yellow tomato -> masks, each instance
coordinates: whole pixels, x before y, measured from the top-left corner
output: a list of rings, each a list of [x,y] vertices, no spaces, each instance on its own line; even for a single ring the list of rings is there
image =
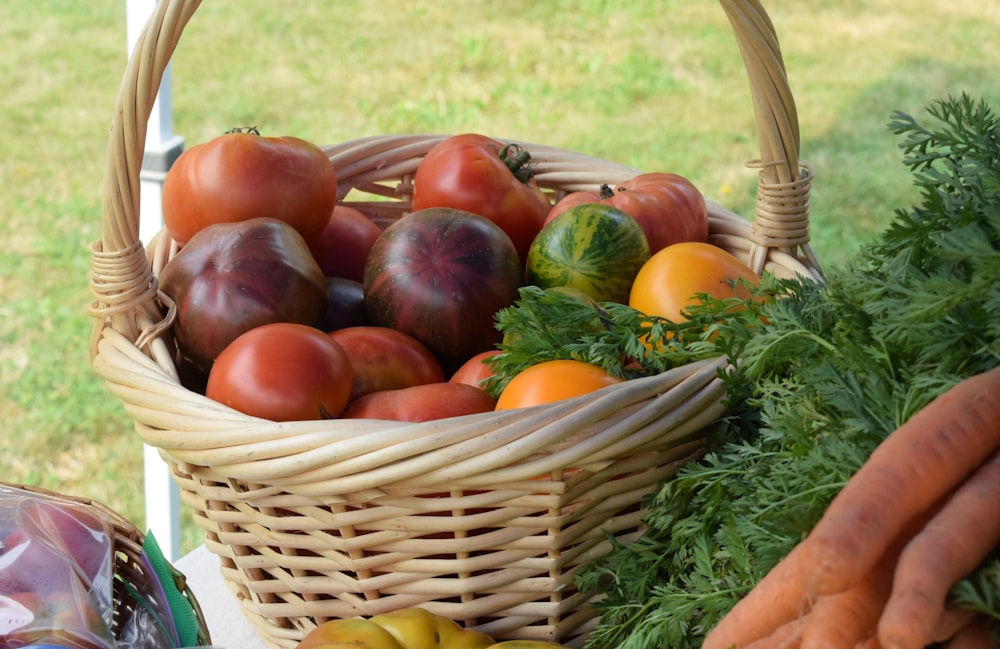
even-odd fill
[[[297,645],[296,649],[340,649],[344,647],[353,647],[357,649],[404,649],[387,630],[368,620],[360,618],[346,618],[326,621],[315,628]]]
[[[545,641],[525,640],[511,640],[501,642],[487,647],[487,649],[566,649],[565,645]]]
[[[395,639],[402,649],[482,649],[494,643],[493,639],[486,635],[472,630],[465,629],[450,619],[435,615],[420,607],[412,607],[374,616],[369,620],[388,631]]]
[[[750,298],[749,292],[737,281],[742,279],[755,286],[759,284],[760,279],[749,267],[727,251],[712,244],[697,242],[686,242],[667,246],[651,257],[640,269],[633,283],[629,299],[630,306],[648,315],[663,317],[674,322],[685,321],[684,310],[697,303],[697,294],[707,294],[718,300],[735,296],[744,299]]]
[[[621,382],[623,379],[611,375],[602,368],[582,361],[566,359],[542,361],[522,371],[513,377],[501,393],[495,410],[505,410],[544,404],[589,393],[606,386]]]
[[[368,619],[356,618],[330,620],[319,625],[298,644],[296,649],[483,649],[495,643],[490,636],[473,630],[465,629],[450,619],[435,615],[420,607],[412,607],[374,616]]]

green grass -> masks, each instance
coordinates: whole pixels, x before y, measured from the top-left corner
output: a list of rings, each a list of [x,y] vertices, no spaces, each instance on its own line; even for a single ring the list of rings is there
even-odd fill
[[[752,211],[756,177],[743,163],[757,156],[753,114],[740,56],[723,12],[716,4],[682,0],[465,2],[457,12],[451,3],[346,1],[336,3],[263,0],[207,1],[188,25],[172,63],[175,129],[190,144],[206,140],[234,125],[257,125],[268,134],[294,134],[324,144],[376,133],[474,131],[560,146],[650,170],[674,171],[691,177],[708,195],[746,216]],[[4,133],[0,183],[0,387],[0,480],[36,484],[101,500],[142,526],[141,445],[119,403],[101,386],[88,365],[89,244],[98,238],[106,140],[112,106],[126,61],[124,0],[2,0],[0,68],[5,94],[0,110]],[[1000,60],[1000,13],[994,1],[900,3],[891,0],[837,0],[828,3],[770,2],[799,109],[803,158],[817,173],[812,200],[814,250],[827,265],[839,264],[915,197],[886,123],[894,108],[918,114],[932,98],[964,91],[1000,104],[995,61]],[[197,534],[189,528],[185,545],[196,543]]]

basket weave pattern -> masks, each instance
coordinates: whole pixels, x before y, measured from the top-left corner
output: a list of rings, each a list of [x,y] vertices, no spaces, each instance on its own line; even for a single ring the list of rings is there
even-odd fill
[[[416,604],[499,638],[551,639],[578,647],[596,620],[588,603],[595,594],[577,592],[572,580],[576,568],[609,550],[608,534],[626,542],[642,533],[642,499],[700,450],[705,428],[722,414],[724,358],[694,363],[653,377],[625,382],[591,395],[546,406],[415,424],[359,420],[274,423],[240,414],[181,386],[171,350],[172,305],[157,289],[156,275],[179,248],[163,232],[145,247],[138,240],[139,171],[148,117],[162,74],[184,28],[199,4],[196,0],[163,0],[150,20],[125,73],[113,118],[104,191],[103,236],[93,249],[93,366],[124,405],[143,440],[161,451],[205,535],[207,547],[221,557],[223,574],[249,619],[270,647],[290,649],[317,623],[331,617],[367,616]],[[757,272],[820,277],[819,265],[808,246],[809,170],[799,164],[797,119],[773,27],[757,1],[722,0],[742,51],[753,95],[760,144],[758,205],[750,222],[709,201],[710,240],[747,261]],[[424,154],[444,135],[374,136],[324,148],[338,172],[340,198],[384,226],[408,212],[413,175]],[[639,170],[554,147],[521,143],[530,151],[538,184],[558,195],[631,179]]]

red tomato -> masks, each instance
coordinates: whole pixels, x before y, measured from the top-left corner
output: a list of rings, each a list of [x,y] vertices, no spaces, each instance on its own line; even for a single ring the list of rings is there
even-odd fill
[[[337,183],[335,170],[326,155],[314,144],[295,137],[262,137],[254,130],[247,132],[231,132],[185,150],[174,163],[166,176],[162,191],[162,211],[166,229],[174,240],[183,245],[199,230],[212,223],[241,221],[257,217],[270,217],[290,223],[309,243],[316,238],[328,221],[336,203]]]
[[[550,205],[530,176],[528,161],[530,157],[526,151],[478,134],[464,134],[449,137],[433,147],[422,160],[414,177],[412,204],[413,211],[434,207],[448,207],[478,214],[496,223],[511,239],[522,262],[526,259],[527,250],[543,224]]]
[[[353,208],[338,204],[334,209],[324,229],[310,244],[310,249],[326,276],[344,278],[360,282],[363,278],[365,262],[372,245],[381,232],[381,228],[363,213]]]
[[[444,375],[440,364],[430,350],[416,339],[400,331],[388,327],[372,326],[356,326],[335,330],[328,334],[339,345],[349,357],[353,371],[354,383],[350,398],[352,400],[372,392],[410,387],[416,385],[444,381]]]
[[[275,323],[254,328],[238,337],[217,358],[209,374],[206,392],[208,397],[249,415],[277,421],[314,420],[339,417],[348,401],[353,383],[353,373],[348,356],[327,334],[313,327],[291,323]]]
[[[638,221],[646,236],[652,254],[673,243],[692,241],[705,242],[708,237],[708,219],[705,199],[701,192],[687,179],[677,174],[661,173],[648,173],[639,175],[612,188],[607,185],[602,186],[601,192],[575,192],[567,195],[553,206],[546,218],[547,223],[563,212],[583,203],[599,202],[608,204],[621,210]]]
[[[363,396],[349,403],[342,416],[344,418],[366,418],[413,422],[420,422],[492,411],[496,401],[482,389],[463,383],[439,382],[400,389],[375,392]]]
[[[481,387],[481,383],[486,379],[491,377],[495,374],[492,368],[485,361],[490,358],[499,354],[501,350],[488,350],[475,355],[458,368],[449,379],[450,382],[466,383],[477,387]]]

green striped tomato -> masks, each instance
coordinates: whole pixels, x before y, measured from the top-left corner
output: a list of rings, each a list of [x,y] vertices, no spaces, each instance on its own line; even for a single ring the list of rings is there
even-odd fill
[[[575,288],[582,291],[598,302],[627,302],[632,283],[639,269],[651,257],[648,241],[638,222],[620,209],[602,203],[586,203],[561,214],[547,224],[536,237],[528,251],[526,267],[526,282],[545,288],[564,286]]]

